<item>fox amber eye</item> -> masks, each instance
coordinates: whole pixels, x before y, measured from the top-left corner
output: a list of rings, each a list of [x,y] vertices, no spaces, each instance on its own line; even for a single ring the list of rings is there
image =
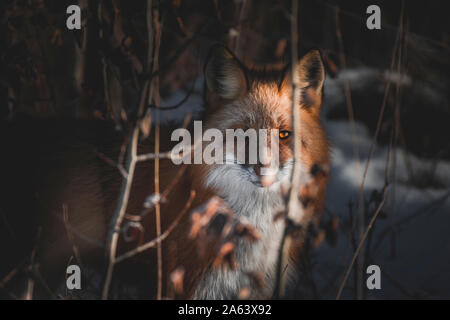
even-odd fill
[[[281,139],[285,139],[289,137],[290,135],[290,131],[280,131],[279,134],[279,138]]]

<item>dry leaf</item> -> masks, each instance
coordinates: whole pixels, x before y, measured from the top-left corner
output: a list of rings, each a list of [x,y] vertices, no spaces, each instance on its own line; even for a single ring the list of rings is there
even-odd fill
[[[184,285],[183,287],[185,271],[182,267],[179,267],[171,273],[170,278],[174,292],[176,296],[182,296],[184,292]]]
[[[229,269],[236,270],[238,266],[236,261],[235,260],[234,255],[235,247],[234,243],[230,242],[225,242],[227,243],[223,244],[216,258],[213,263],[214,268],[218,268],[224,265],[226,265],[231,268]]]

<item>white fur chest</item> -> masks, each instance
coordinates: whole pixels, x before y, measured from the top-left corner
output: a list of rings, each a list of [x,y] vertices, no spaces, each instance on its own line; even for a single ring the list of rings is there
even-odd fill
[[[283,230],[282,221],[274,222],[274,214],[283,208],[282,198],[278,193],[280,181],[277,182],[269,188],[261,188],[251,182],[254,177],[251,171],[243,170],[241,166],[232,164],[226,164],[214,168],[210,173],[206,182],[206,187],[211,187],[218,191],[219,195],[226,200],[231,209],[238,215],[245,218],[260,231],[261,239],[254,243],[249,243],[245,240],[239,241],[236,251],[236,260],[239,265],[238,270],[231,270],[223,268],[210,270],[201,282],[195,293],[195,299],[227,299],[236,297],[242,287],[252,287],[252,283],[245,272],[256,271],[265,272],[267,292],[263,294],[271,294],[276,267],[278,252]],[[289,166],[284,170],[280,172],[280,180],[288,177],[291,167]]]

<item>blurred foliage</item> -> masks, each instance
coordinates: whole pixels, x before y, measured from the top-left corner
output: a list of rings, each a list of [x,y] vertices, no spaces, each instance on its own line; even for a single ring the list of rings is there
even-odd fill
[[[148,42],[145,15],[146,1],[102,0],[77,0],[82,9],[82,29],[73,31],[66,30],[66,8],[74,1],[62,0],[11,0],[1,2],[1,45],[0,118],[9,118],[22,113],[42,117],[56,117],[113,119],[117,124],[133,117],[143,79],[148,76],[145,65]],[[347,67],[372,67],[384,70],[389,68],[400,16],[403,10],[403,25],[406,42],[401,63],[402,70],[413,80],[413,85],[404,92],[401,102],[401,123],[405,133],[405,143],[409,149],[428,157],[439,156],[450,157],[448,142],[441,141],[450,134],[445,123],[450,113],[448,86],[449,24],[443,1],[412,2],[408,1],[375,1],[382,9],[382,30],[371,31],[365,27],[367,6],[374,1],[346,0],[300,1],[299,16],[300,53],[314,47],[321,48],[329,75],[334,76],[341,70],[339,55],[340,50],[336,35],[336,17],[338,13]],[[290,1],[261,0],[170,0],[160,2],[163,30],[160,57],[160,89],[163,97],[181,88],[188,88],[192,80],[201,74],[203,62],[212,43],[218,41],[225,43],[242,59],[258,63],[275,63],[289,61],[289,25]],[[355,117],[374,130],[382,98],[371,92],[355,93],[354,99]],[[428,98],[410,94],[426,84],[443,96],[443,100],[430,105]],[[388,125],[392,118],[394,102],[390,100],[385,121]],[[335,118],[347,118],[344,106],[330,115]],[[381,133],[381,141],[388,141],[388,129]],[[439,131],[446,126],[445,132]]]

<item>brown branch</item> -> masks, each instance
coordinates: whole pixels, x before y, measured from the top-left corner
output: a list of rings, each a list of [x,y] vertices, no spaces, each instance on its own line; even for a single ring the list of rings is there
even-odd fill
[[[377,122],[377,124],[373,139],[369,151],[368,156],[365,167],[362,180],[359,188],[358,195],[358,199],[357,206],[361,201],[362,197],[362,193],[370,162],[380,130],[383,117],[386,105],[391,83],[389,78],[386,85],[382,103],[381,108]],[[398,33],[397,36],[394,47],[390,68],[391,73],[394,68],[396,54],[400,35]]]
[[[236,56],[243,60],[243,52],[245,51],[243,47],[243,43],[246,39],[243,35],[243,24],[246,19],[248,19],[249,14],[251,11],[251,1],[247,0],[243,0],[237,13],[237,25],[235,29],[237,33],[232,40],[232,49]]]
[[[360,231],[362,234],[364,220],[362,211],[363,211],[362,205],[363,191],[366,178],[371,159],[376,143],[381,127],[382,122],[384,113],[391,84],[391,80],[389,78],[385,88],[384,95],[374,135],[369,151],[361,182],[359,187],[357,201],[355,211],[356,211],[355,218],[359,215],[359,222]],[[390,71],[393,71],[395,63],[395,59],[397,52],[399,39],[400,39],[401,30],[399,28],[395,42],[390,68]],[[362,256],[358,260],[359,282],[358,297],[361,290],[362,282],[362,270],[361,270],[363,263]],[[354,232],[354,227],[357,223],[353,223],[351,232]],[[402,18],[400,17],[400,23]]]
[[[75,226],[70,223],[70,221],[64,221],[64,217],[63,219],[59,214],[54,216],[57,216],[55,217],[62,220],[65,225],[65,227],[69,229],[73,235],[77,236],[80,240],[82,240],[91,245],[95,246],[99,248],[105,248],[105,244],[96,239],[90,237],[84,234],[78,230]]]
[[[299,225],[302,219],[303,212],[300,206],[299,195],[301,172],[301,140],[297,138],[300,133],[300,108],[298,107],[300,100],[300,79],[297,71],[298,65],[298,0],[292,0],[291,17],[291,61],[292,105],[291,109],[292,115],[292,127],[294,132],[293,136],[297,139],[294,139],[294,165],[290,183],[289,198],[287,205],[287,212],[282,240],[280,245],[275,284],[274,296],[277,298],[283,296],[285,288],[285,278],[283,268],[288,265],[289,251],[292,239],[289,235],[288,225],[288,219]]]
[[[71,243],[73,252],[78,264],[82,265],[81,257],[79,253],[78,247],[76,245],[72,231],[69,225],[68,211],[68,207],[67,204],[63,204],[63,219],[67,235],[68,238],[70,243]]]
[[[128,175],[126,171],[122,165],[121,166],[120,162],[116,162],[111,159],[104,154],[100,152],[96,149],[94,148],[93,150],[96,155],[102,160],[109,165],[117,169],[119,169],[118,170],[122,176],[122,177],[126,179]]]
[[[439,47],[447,51],[450,51],[450,47],[446,43],[442,41],[442,42],[435,40],[431,38],[418,33],[410,32],[415,38],[422,40]],[[339,8],[342,13],[347,16],[357,20],[360,22],[366,23],[367,19],[367,16],[358,14],[354,12],[346,10]],[[383,21],[383,29],[398,32],[399,26],[396,26]],[[338,8],[338,5],[333,4],[329,3],[324,0],[317,0],[324,6],[329,8],[334,9]]]
[[[83,13],[82,15],[83,19],[82,23],[81,38],[78,44],[75,40],[74,47],[74,64],[73,68],[74,84],[74,88],[78,96],[82,97],[78,102],[76,108],[76,112],[83,112],[84,106],[84,100],[85,92],[83,86],[86,80],[86,66],[88,47],[88,36],[91,28],[87,24],[87,14],[84,13],[88,11],[88,0],[78,0],[78,4],[80,8]]]
[[[185,206],[175,220],[171,224],[166,231],[158,236],[154,239],[136,248],[121,255],[116,258],[116,263],[120,262],[146,250],[160,244],[164,240],[168,237],[173,230],[178,224],[179,222],[188,211],[191,206],[196,194],[195,195],[195,191],[192,190],[189,198]]]
[[[173,156],[171,151],[167,151],[169,152],[159,153],[161,152],[150,153],[139,155],[137,157],[137,161],[140,162],[151,160],[160,159],[172,159],[178,156]],[[187,128],[192,118],[192,114],[188,113],[187,115],[186,113],[183,123],[182,128]],[[157,108],[161,110],[163,109],[159,108]]]
[[[127,177],[123,178],[118,205],[111,221],[107,242],[108,243],[107,250],[108,260],[109,260],[103,286],[102,298],[107,300],[116,258],[117,247],[121,226],[125,215],[134,175],[136,164],[138,163],[137,148],[140,130],[138,123],[133,128],[127,148],[127,158],[126,165]],[[157,60],[159,45],[159,41],[153,38],[160,39],[161,28],[158,29],[159,35],[157,34],[152,25],[154,22],[152,8],[152,0],[147,0],[147,24],[149,41],[148,50],[148,58],[147,65],[150,71],[150,66],[157,64]],[[138,119],[142,117],[149,98],[153,97],[154,79],[150,79],[145,82],[142,90],[140,102],[137,114]]]
[[[141,162],[151,160],[168,159],[172,159],[172,155],[170,151],[168,152],[160,153],[157,151],[156,150],[156,143],[155,145],[155,153],[150,153],[139,155],[136,156],[136,160],[137,162]],[[158,131],[160,130],[155,130],[155,134]]]
[[[297,69],[298,63],[298,0],[292,0],[291,33],[291,56],[292,62],[291,66],[292,94],[292,126],[294,130],[294,137],[298,137],[300,134],[300,108],[298,107],[300,103],[300,81]],[[291,178],[291,182],[288,206],[288,216],[295,222],[299,223],[302,217],[301,214],[300,205],[298,197],[299,193],[301,177],[301,154],[302,144],[300,139],[294,139],[294,166]]]
[[[118,205],[112,219],[107,242],[107,247],[109,262],[103,287],[102,298],[107,299],[111,280],[114,267],[117,247],[120,229],[126,210],[133,180],[134,172],[137,161],[137,147],[140,129],[137,124],[133,129],[130,141],[128,145],[126,169],[127,175],[123,178]],[[149,84],[147,80],[142,90],[138,114],[142,114],[148,94]]]
[[[149,32],[149,40],[154,40],[154,46],[153,59],[151,64],[153,73],[159,68],[159,52],[161,40],[161,25],[159,9],[157,6],[153,11],[149,10],[147,12],[147,22],[149,30],[153,29],[152,33]],[[154,182],[155,194],[159,195],[160,191],[159,174],[159,162],[160,140],[160,129],[159,118],[156,119],[155,134],[155,156],[156,154],[154,165]],[[157,299],[161,301],[162,295],[162,248],[159,241],[157,244]],[[160,106],[159,83],[159,77],[156,76],[151,79],[150,92],[148,98],[148,103],[150,106],[153,102],[158,109]],[[158,239],[161,235],[161,218],[160,205],[159,201],[155,205],[155,213],[156,235]],[[149,6],[152,4],[152,0],[148,0],[147,5]]]
[[[344,84],[344,91],[348,117],[350,124],[351,136],[353,147],[354,158],[356,163],[355,167],[357,180],[360,180],[361,168],[357,138],[356,132],[354,112],[351,93],[350,83],[348,79],[345,79]],[[339,47],[339,58],[342,70],[347,70],[343,38],[340,26],[340,11],[339,7],[335,7],[336,38],[337,38]],[[363,255],[361,255],[357,265],[357,269],[355,273],[357,298],[361,298],[362,284],[362,269],[363,263],[362,259]],[[361,209],[361,206],[357,205],[356,208],[356,213],[353,218],[352,224],[352,231],[358,222],[358,229],[361,234],[364,228],[364,213]]]
[[[187,166],[186,165],[182,165],[175,176],[166,188],[158,198],[158,199],[152,201],[156,201],[160,202],[165,200],[173,189],[177,184],[185,172],[187,168]],[[145,207],[145,209],[141,211],[142,212],[138,215],[127,215],[127,218],[136,219],[139,221],[141,220],[143,216],[147,215],[149,213],[156,207],[152,206],[149,206],[151,207]],[[182,128],[187,128],[193,116],[189,113],[185,115],[185,118],[183,122]]]
[[[167,197],[175,186],[179,181],[186,170],[188,166],[184,165],[183,165],[178,171],[176,175],[160,196],[156,196],[155,194],[150,195],[151,199],[151,204],[147,205],[149,206],[144,205],[144,208],[139,215],[132,215],[126,214],[126,218],[133,221],[141,221],[141,219],[152,211],[155,207],[156,202],[162,202],[166,201]],[[147,204],[147,199],[146,202]]]
[[[137,146],[139,134],[139,127],[135,126],[132,134],[130,143],[128,147],[128,154],[126,167],[127,177],[123,178],[118,205],[112,219],[107,242],[107,247],[109,262],[103,288],[102,297],[103,299],[107,299],[111,280],[114,267],[117,247],[120,229],[126,210],[133,180],[134,173],[137,160]],[[141,107],[144,107],[148,89],[148,81],[144,86],[144,87],[141,97]]]
[[[348,278],[350,274],[352,268],[359,254],[363,247],[363,245],[377,218],[386,200],[387,188],[389,185],[390,160],[391,157],[392,141],[392,135],[390,143],[386,161],[385,178],[385,182],[382,193],[382,199],[372,217],[365,231],[362,235],[357,248],[347,269],[342,282],[337,293],[336,300],[339,300]]]
[[[0,289],[5,291],[6,293],[11,299],[16,300],[19,298],[13,293],[6,289],[6,285],[17,275],[20,270],[22,270],[24,262],[10,271],[0,282]]]
[[[351,127],[352,140],[354,148],[354,156],[357,163],[357,167],[356,168],[359,177],[360,171],[360,163],[358,146],[356,136],[354,112],[352,101],[350,84],[347,78],[344,83],[344,88],[346,101],[347,111]],[[338,6],[335,10],[336,36],[338,40],[339,50],[339,57],[342,69],[347,70],[345,53],[342,33],[340,27],[340,23],[339,14],[340,10]]]
[[[164,111],[173,110],[178,108],[182,106],[190,97],[195,90],[195,87],[196,81],[194,80],[191,87],[190,88],[186,94],[180,101],[175,104],[171,106],[158,106],[150,104],[149,107],[150,108],[156,108],[160,111]]]

